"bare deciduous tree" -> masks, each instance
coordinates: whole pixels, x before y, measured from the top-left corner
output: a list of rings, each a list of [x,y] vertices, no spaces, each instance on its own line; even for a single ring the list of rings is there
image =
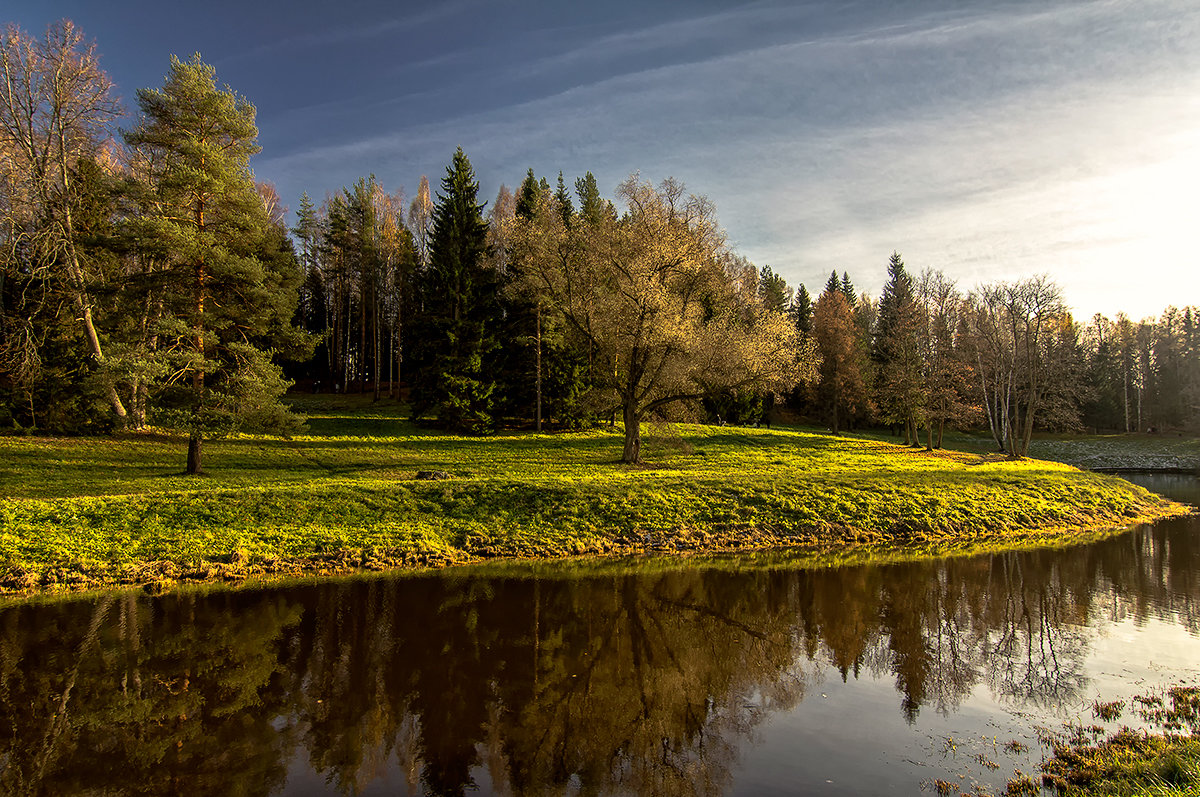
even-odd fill
[[[80,258],[73,213],[80,198],[76,196],[75,171],[81,159],[96,158],[111,137],[111,122],[120,112],[111,81],[100,67],[95,45],[88,43],[68,19],[49,25],[44,39],[38,40],[10,24],[0,37],[0,164],[9,187],[7,213],[19,212],[12,200],[18,197],[31,205],[26,210],[33,224],[25,228],[31,237],[26,242],[35,268],[61,270],[61,278],[76,309],[90,356],[102,364],[105,359],[94,316],[94,305],[89,287],[92,280]],[[127,413],[111,379],[105,386],[108,400],[119,419],[124,420]]]
[[[985,411],[993,436],[1000,449],[1019,459],[1027,453],[1034,423],[1056,375],[1048,351],[1056,321],[1066,312],[1059,287],[1044,274],[1021,281],[981,286],[969,296],[968,342],[970,354],[974,360]]]

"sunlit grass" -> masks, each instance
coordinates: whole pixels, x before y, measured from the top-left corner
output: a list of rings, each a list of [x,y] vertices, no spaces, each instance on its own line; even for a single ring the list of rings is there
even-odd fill
[[[1049,738],[1054,754],[1042,764],[1044,782],[1065,797],[1195,797],[1200,794],[1200,688],[1178,684],[1162,695],[1153,694],[1135,697],[1136,713],[1155,730],[1132,730],[1126,726],[1106,737],[1102,727],[1069,726],[1065,731]],[[1097,717],[1111,723],[1117,717],[1103,717],[1098,709]]]
[[[827,543],[973,539],[1117,526],[1175,511],[1167,502],[1123,481],[1049,461],[1009,462],[997,456],[963,451],[923,452],[872,439],[841,438],[811,432],[688,425],[648,430],[644,467],[620,465],[621,435],[616,428],[550,435],[507,431],[491,438],[446,435],[412,424],[395,403],[355,407],[353,399],[325,403],[310,399],[300,408],[310,416],[308,431],[289,440],[246,436],[205,443],[206,477],[184,477],[185,440],[155,434],[112,438],[0,438],[0,564],[41,579],[70,580],[74,570],[105,580],[147,561],[168,561],[189,569],[236,555],[257,562],[281,558],[331,557],[354,551],[351,564],[439,563],[488,556],[550,556],[631,550]],[[445,471],[452,478],[436,481],[415,480],[421,470]]]

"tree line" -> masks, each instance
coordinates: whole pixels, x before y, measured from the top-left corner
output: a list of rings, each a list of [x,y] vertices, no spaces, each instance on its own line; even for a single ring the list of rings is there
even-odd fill
[[[945,427],[987,426],[1001,451],[1024,455],[1034,428],[1141,430],[1196,427],[1200,410],[1195,308],[1169,309],[1157,321],[1074,321],[1048,277],[985,285],[964,293],[940,271],[911,275],[895,252],[879,299],[856,293],[848,273],[833,274],[817,298],[737,254],[725,239],[712,203],[669,178],[656,186],[634,174],[607,200],[590,171],[569,187],[560,172],[555,185],[529,171],[515,193],[504,186],[488,206],[465,152],[456,151],[436,192],[424,176],[411,202],[370,175],[316,203],[303,194],[293,228],[273,187],[255,181],[248,162],[258,150],[254,106],[217,80],[199,57],[172,61],[163,88],[137,91],[138,123],[128,131],[114,129],[120,109],[94,48],[65,20],[37,39],[9,25],[0,45],[0,421],[15,428],[78,432],[157,426],[188,434],[188,472],[201,471],[203,439],[237,430],[290,431],[299,423],[280,399],[291,383],[313,391],[357,392],[408,400],[416,417],[434,417],[449,429],[484,434],[504,424],[567,428],[620,418],[625,430],[624,461],[640,460],[642,422],[651,417],[687,417],[734,423],[765,420],[784,406],[837,432],[869,424],[890,424],[908,443],[939,447]]]
[[[1196,307],[1167,308],[1160,318],[1135,323],[1121,313],[1114,322],[1099,313],[1086,325],[1076,322],[1065,304],[1059,287],[1046,276],[984,284],[964,293],[944,273],[930,268],[911,276],[899,254],[893,252],[888,265],[888,279],[878,300],[855,292],[848,274],[832,273],[815,304],[802,284],[790,302],[797,327],[816,340],[820,361],[819,376],[792,396],[796,405],[827,420],[833,431],[860,425],[888,424],[911,445],[940,448],[945,426],[988,428],[999,450],[1015,456],[1026,455],[1034,428],[1065,432],[1149,432],[1200,428],[1200,318]],[[777,293],[788,290],[775,276]]]

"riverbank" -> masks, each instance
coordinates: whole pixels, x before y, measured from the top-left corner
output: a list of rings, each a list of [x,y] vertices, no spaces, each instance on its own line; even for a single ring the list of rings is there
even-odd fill
[[[645,467],[619,465],[621,435],[608,429],[556,435],[508,433],[482,439],[447,435],[408,423],[397,405],[357,406],[349,400],[306,403],[310,430],[290,440],[245,436],[206,444],[207,477],[181,476],[185,441],[155,434],[110,438],[0,437],[0,590],[10,593],[142,584],[160,590],[178,582],[440,566],[505,557],[540,558],[656,552],[684,554],[794,546],[831,549],[846,546],[1016,542],[1128,525],[1187,510],[1119,479],[1044,461],[1010,462],[993,455],[957,451],[925,452],[876,441],[848,439],[797,431],[684,426],[649,431]]]

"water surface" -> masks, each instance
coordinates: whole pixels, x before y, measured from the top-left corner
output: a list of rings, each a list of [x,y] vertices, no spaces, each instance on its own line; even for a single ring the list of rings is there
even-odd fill
[[[1000,786],[1016,766],[1032,772],[1040,755],[1035,727],[1090,717],[1092,700],[1120,698],[1200,674],[1200,519],[1181,517],[1084,546],[905,563],[819,569],[648,564],[589,574],[557,567],[500,575],[468,570],[150,598],[140,593],[12,607],[0,611],[0,792],[14,794],[839,794],[916,794],[935,777]],[[1150,477],[1155,490],[1197,490],[1193,476]],[[1005,752],[1010,740],[1030,745],[1028,753]]]

